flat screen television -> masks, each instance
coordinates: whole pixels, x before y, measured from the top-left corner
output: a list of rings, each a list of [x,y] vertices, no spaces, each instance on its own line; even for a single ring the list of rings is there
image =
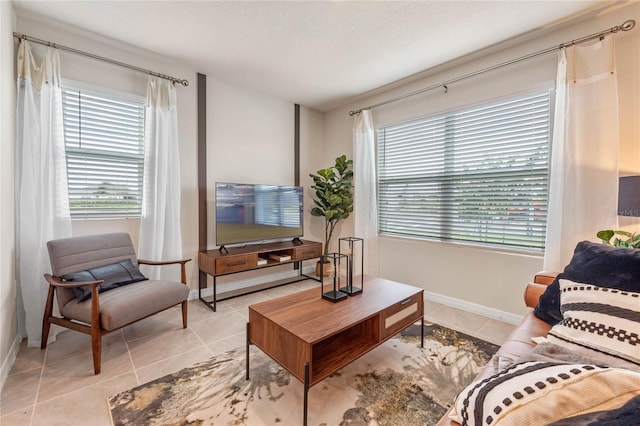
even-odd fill
[[[221,246],[241,243],[303,237],[303,188],[295,186],[282,186],[217,182],[215,190],[216,245]]]

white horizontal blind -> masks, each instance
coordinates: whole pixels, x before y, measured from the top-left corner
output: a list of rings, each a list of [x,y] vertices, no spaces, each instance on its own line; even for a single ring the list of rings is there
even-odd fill
[[[382,234],[504,246],[540,251],[544,249],[547,210],[550,125],[550,90],[511,98],[488,104],[442,114],[406,123],[386,127],[378,130],[378,186],[379,230]]]
[[[143,182],[144,148],[144,102],[133,100],[108,93],[104,93],[68,86],[62,88],[64,130],[71,216],[75,218],[112,218],[139,217],[141,213]]]

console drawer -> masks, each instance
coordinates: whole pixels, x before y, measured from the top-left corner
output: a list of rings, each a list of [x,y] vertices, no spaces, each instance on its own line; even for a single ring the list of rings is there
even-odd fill
[[[423,315],[423,292],[419,292],[389,307],[381,312],[381,330],[382,338],[385,339],[394,335],[422,317]]]
[[[298,260],[310,259],[320,257],[322,254],[322,247],[323,246],[320,244],[301,247],[294,248],[294,252],[293,259]]]
[[[247,255],[242,255],[220,258],[215,260],[216,271],[216,275],[252,269],[257,267],[257,262],[258,258],[257,254],[249,254]]]

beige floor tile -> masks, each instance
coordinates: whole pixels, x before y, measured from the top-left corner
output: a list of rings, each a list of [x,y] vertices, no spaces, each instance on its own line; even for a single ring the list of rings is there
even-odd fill
[[[189,328],[185,329],[179,328],[166,331],[163,333],[135,340],[128,343],[131,358],[136,369],[138,369],[160,361],[205,346],[198,336]]]
[[[493,319],[489,319],[484,326],[479,329],[474,336],[498,345],[502,345],[515,328],[515,325]]]
[[[190,300],[188,304],[188,324],[190,325],[200,321],[210,319],[215,316],[236,311],[228,305],[226,301],[220,302],[217,303],[216,310],[215,312],[198,299],[194,300]]]
[[[471,335],[475,335],[476,332],[485,325],[489,318],[477,314],[446,306],[443,306],[425,315],[425,319],[446,327]]]
[[[242,310],[247,309],[249,305],[272,299],[275,297],[265,292],[259,292],[227,300],[227,304],[232,308],[236,310]]]
[[[138,369],[136,371],[140,385],[180,370],[184,368],[189,367],[199,362],[204,361],[212,357],[212,354],[210,350],[203,346],[203,347],[172,357]]]
[[[240,333],[223,339],[221,339],[213,342],[207,345],[212,354],[217,355],[238,348],[246,346],[246,333]]]
[[[134,373],[129,373],[106,380],[58,397],[36,405],[32,425],[62,425],[85,426],[106,426],[111,425],[109,410],[107,402],[108,397],[137,385]]]
[[[46,364],[51,363],[59,361],[59,360],[85,353],[90,354],[91,352],[91,336],[72,330],[66,330],[58,334],[55,342],[51,342],[47,344]]]
[[[127,343],[136,339],[143,338],[162,333],[166,331],[178,328],[182,328],[182,320],[181,311],[177,311],[173,309],[169,309],[149,317],[123,328],[122,331]]]
[[[27,339],[23,339],[20,346],[16,359],[9,374],[17,374],[43,367],[46,351],[37,347],[27,347]]]
[[[424,301],[424,312],[426,317],[438,309],[444,306],[442,304],[426,299]]]
[[[238,312],[231,312],[226,314],[216,315],[207,320],[200,321],[191,325],[190,327],[199,337],[206,344],[240,333],[244,333],[246,330],[246,316]]]
[[[27,372],[12,375],[8,376],[0,394],[0,413],[11,413],[26,408],[35,404],[37,394],[42,372],[41,368],[31,370]]]
[[[112,342],[108,345],[102,347],[102,353],[101,374],[94,375],[93,360],[91,354],[82,354],[60,360],[51,364],[47,363],[44,368],[38,396],[38,403],[40,403],[76,390],[102,382],[127,373],[133,372],[133,368],[127,347],[123,340],[119,342]]]
[[[33,411],[33,405],[19,410],[12,413],[7,413],[1,412],[3,415],[0,416],[0,425],[5,426],[28,426],[31,424],[31,420]]]

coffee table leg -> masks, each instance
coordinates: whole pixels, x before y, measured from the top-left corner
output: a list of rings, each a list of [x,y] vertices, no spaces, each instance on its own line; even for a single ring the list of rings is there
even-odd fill
[[[422,317],[421,320],[421,348],[424,348],[424,317]]]
[[[309,380],[309,363],[305,363],[304,392],[303,415],[303,426],[307,426],[307,422],[308,402]]]
[[[250,324],[248,321],[246,324],[246,380],[249,380],[249,376],[250,362],[249,358],[250,348],[250,339],[249,335],[250,329]]]

